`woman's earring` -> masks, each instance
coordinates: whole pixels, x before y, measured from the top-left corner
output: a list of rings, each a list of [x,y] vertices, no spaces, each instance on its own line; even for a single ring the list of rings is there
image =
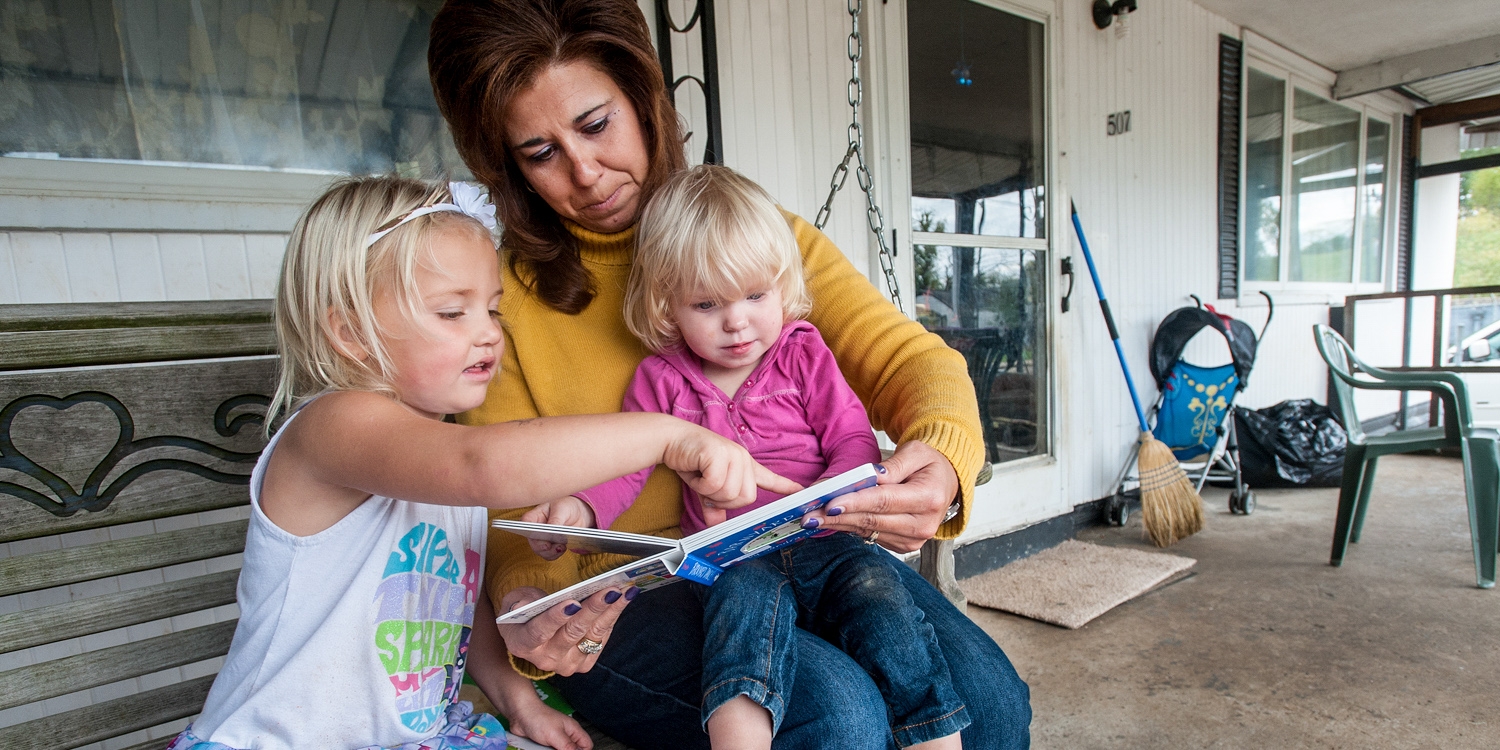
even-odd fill
[[[536,194],[535,189],[527,182],[525,185],[525,190],[534,194]]]

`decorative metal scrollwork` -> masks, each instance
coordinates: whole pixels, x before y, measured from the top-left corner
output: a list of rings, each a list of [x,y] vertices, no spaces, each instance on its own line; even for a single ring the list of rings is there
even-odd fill
[[[723,164],[723,149],[718,80],[716,32],[713,0],[697,0],[689,20],[680,26],[673,22],[667,0],[656,0],[656,29],[658,54],[668,92],[674,97],[678,88],[687,81],[695,81],[704,95],[706,103],[707,133],[703,164]],[[671,43],[672,33],[686,34],[696,27],[699,31],[704,77],[685,75],[675,78]]]
[[[178,458],[151,459],[129,468],[105,486],[104,482],[113,470],[129,457],[142,451],[159,448],[179,448],[194,451],[220,461],[243,464],[256,462],[260,452],[240,452],[225,449],[195,438],[167,435],[135,439],[135,423],[128,409],[115,396],[97,391],[81,391],[60,399],[47,395],[30,395],[15,399],[0,410],[0,469],[11,469],[29,476],[47,487],[53,498],[26,486],[0,481],[0,494],[8,494],[30,502],[58,517],[69,517],[81,510],[95,512],[105,509],[129,485],[147,474],[160,471],[182,471],[224,484],[249,484],[250,474],[229,473]],[[48,408],[59,411],[84,403],[99,403],[118,419],[119,433],[114,445],[89,475],[80,490],[75,490],[66,480],[27,457],[15,447],[11,433],[13,422],[22,411],[32,407]],[[232,416],[234,410],[248,406],[269,407],[269,397],[247,394],[228,398],[216,408],[213,418],[215,431],[221,436],[232,437],[248,426],[264,424],[264,413],[244,412]]]

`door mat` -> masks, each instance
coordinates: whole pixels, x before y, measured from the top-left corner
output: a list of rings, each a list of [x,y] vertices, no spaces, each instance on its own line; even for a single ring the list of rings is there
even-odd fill
[[[1168,554],[1105,546],[1070,540],[1028,558],[1013,562],[999,569],[958,581],[970,603],[1010,612],[1075,630],[1113,608],[1142,594],[1171,579],[1184,577],[1197,560]]]

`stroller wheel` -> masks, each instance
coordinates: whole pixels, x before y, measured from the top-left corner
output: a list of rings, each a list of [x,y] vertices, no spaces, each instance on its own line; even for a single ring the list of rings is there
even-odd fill
[[[1113,526],[1122,527],[1128,523],[1129,515],[1129,508],[1128,501],[1123,492],[1117,492],[1108,500],[1106,510],[1108,523]]]
[[[1229,508],[1232,514],[1245,515],[1249,515],[1254,512],[1255,502],[1254,496],[1252,491],[1246,490],[1243,494],[1239,493],[1231,493],[1229,500]]]

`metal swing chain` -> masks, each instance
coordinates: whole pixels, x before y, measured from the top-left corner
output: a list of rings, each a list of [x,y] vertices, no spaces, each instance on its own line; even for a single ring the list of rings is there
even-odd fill
[[[848,0],[848,11],[852,20],[852,29],[846,44],[851,67],[851,77],[848,82],[847,100],[851,108],[851,122],[848,128],[848,145],[845,155],[833,174],[828,195],[816,216],[814,224],[820,230],[825,226],[830,216],[834,199],[847,180],[851,159],[856,160],[856,180],[865,197],[867,222],[877,241],[879,249],[878,257],[892,303],[904,313],[899,286],[894,267],[894,254],[886,239],[883,213],[876,203],[874,178],[866,163],[863,148],[863,134],[860,122],[860,109],[863,97],[863,87],[858,66],[862,58],[862,38],[860,27],[863,0]]]

